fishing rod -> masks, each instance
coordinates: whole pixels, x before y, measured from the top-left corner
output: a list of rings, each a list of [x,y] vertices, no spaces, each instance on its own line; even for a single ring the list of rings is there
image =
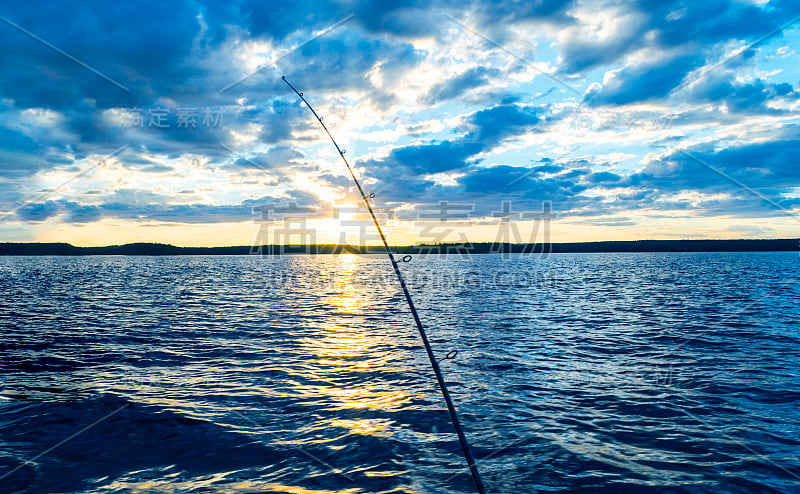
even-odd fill
[[[366,194],[348,161],[345,156],[345,151],[339,146],[319,115],[305,98],[302,92],[300,92],[282,76],[282,80],[293,90],[313,114],[320,124],[332,142],[344,163],[356,186],[377,230],[411,312],[450,415],[451,421],[456,431],[462,451],[467,463],[476,488],[479,494],[485,494],[484,486],[468,441],[463,429],[440,368],[439,363],[434,354],[426,333],[398,263],[391,249],[370,203],[370,199],[374,199],[374,194]],[[445,358],[453,358],[455,352],[450,352]],[[410,256],[404,256],[404,262],[410,261]]]

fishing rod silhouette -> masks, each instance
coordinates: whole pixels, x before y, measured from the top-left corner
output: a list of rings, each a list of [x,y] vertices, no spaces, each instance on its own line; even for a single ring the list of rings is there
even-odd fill
[[[375,197],[374,193],[366,194],[354,172],[345,156],[345,150],[341,149],[324,123],[323,120],[300,92],[282,76],[282,80],[293,90],[314,115],[332,142],[344,163],[356,186],[377,230],[393,268],[411,312],[442,394],[458,437],[463,454],[466,460],[476,488],[479,494],[485,494],[484,486],[468,441],[466,437],[440,368],[439,361],[435,356],[398,263],[391,249],[370,203],[370,199]],[[457,351],[451,351],[442,360],[451,359],[456,356]],[[411,256],[405,255],[400,262],[407,262],[411,261]]]

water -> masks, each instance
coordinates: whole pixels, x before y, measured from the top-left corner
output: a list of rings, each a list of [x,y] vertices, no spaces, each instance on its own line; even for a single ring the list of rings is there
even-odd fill
[[[242,257],[134,257],[0,258],[0,328],[0,492],[155,492],[440,493],[473,492],[456,438],[404,302],[384,258],[367,256],[289,256],[272,258]],[[664,254],[562,254],[539,259],[487,256],[416,259],[404,266],[434,347],[442,356],[456,348],[459,356],[442,364],[490,493],[565,492],[704,493],[800,491],[800,348],[797,253]]]

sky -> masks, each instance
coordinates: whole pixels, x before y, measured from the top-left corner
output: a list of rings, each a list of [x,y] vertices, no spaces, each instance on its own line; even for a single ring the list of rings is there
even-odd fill
[[[390,242],[583,241],[659,239],[800,237],[800,125],[800,3],[793,0],[623,1],[307,1],[178,1],[7,3],[0,10],[0,241],[68,242],[86,246],[145,241],[197,246],[316,242],[360,244],[376,242],[345,166],[317,121],[280,76],[302,91],[340,144],[384,223]]]

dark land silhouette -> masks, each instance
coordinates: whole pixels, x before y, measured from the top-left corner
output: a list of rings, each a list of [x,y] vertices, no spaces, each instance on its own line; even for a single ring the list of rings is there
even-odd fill
[[[758,251],[800,251],[800,239],[738,239],[734,240],[647,240],[625,241],[583,242],[540,244],[479,243],[398,246],[392,247],[393,252],[400,254],[438,253],[445,254],[482,254],[506,252],[517,253],[539,253],[543,252],[564,253],[659,252],[735,252]],[[377,246],[364,247],[344,245],[284,245],[209,247],[180,247],[167,244],[151,243],[136,243],[95,247],[79,247],[66,243],[0,242],[0,256],[74,256],[97,255],[144,255],[148,256],[171,255],[269,255],[292,254],[337,254],[341,253],[376,254],[385,253],[383,247]]]

